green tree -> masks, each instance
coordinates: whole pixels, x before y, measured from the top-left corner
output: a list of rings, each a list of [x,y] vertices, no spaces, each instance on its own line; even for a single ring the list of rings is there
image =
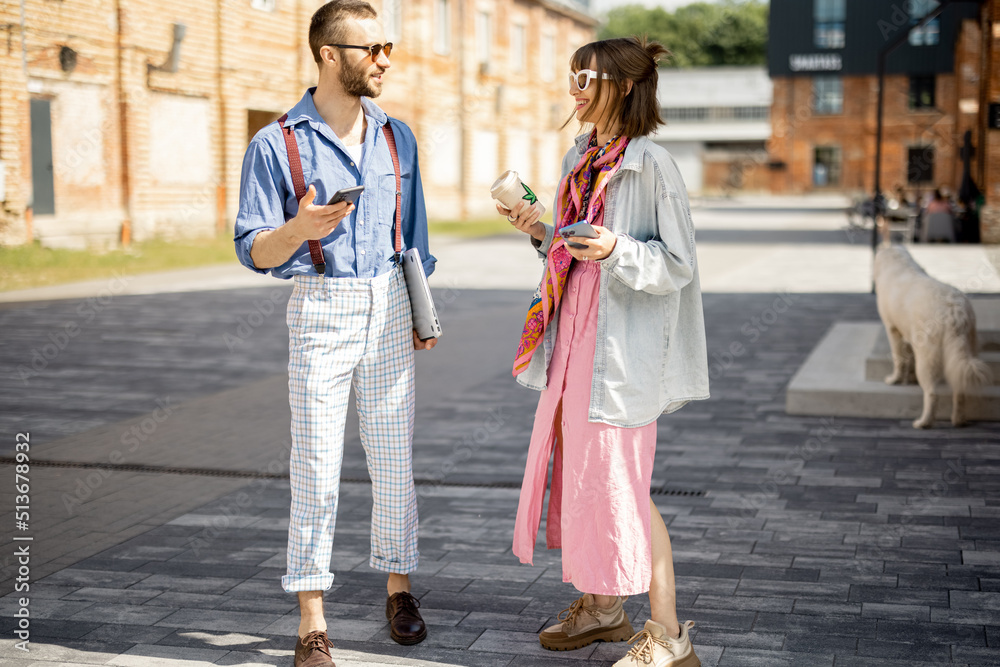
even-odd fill
[[[695,2],[668,13],[664,8],[647,8],[640,5],[627,5],[611,10],[599,33],[600,39],[638,35],[645,35],[664,44],[674,55],[664,66],[681,68],[701,66],[736,65],[765,65],[768,30],[768,4],[762,0],[727,0],[719,3]]]

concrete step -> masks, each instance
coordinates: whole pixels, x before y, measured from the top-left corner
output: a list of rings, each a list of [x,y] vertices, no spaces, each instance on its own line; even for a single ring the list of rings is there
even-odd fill
[[[978,356],[985,361],[992,369],[995,383],[1000,384],[1000,299],[990,298],[972,298],[971,303],[976,314],[977,326]],[[892,359],[887,335],[883,326],[865,361],[865,380],[881,381],[892,372]]]
[[[792,415],[803,415],[884,418],[902,420],[916,419],[921,414],[923,398],[919,386],[886,385],[882,380],[868,380],[865,376],[866,360],[879,335],[885,335],[881,322],[837,322],[827,333],[792,379],[786,392],[786,411]],[[1000,421],[1000,386],[994,385],[969,394],[966,400],[967,418],[971,421]],[[943,420],[951,417],[951,393],[946,385],[937,390],[938,398],[935,417]]]
[[[887,335],[883,326],[865,362],[865,380],[882,381],[892,372],[893,366],[892,358]],[[994,384],[1000,384],[1000,351],[980,351],[978,357],[988,364],[993,372]]]

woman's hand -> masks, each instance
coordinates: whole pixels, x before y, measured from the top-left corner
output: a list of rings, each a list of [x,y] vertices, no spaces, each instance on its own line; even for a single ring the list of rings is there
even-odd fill
[[[541,216],[539,208],[530,204],[525,200],[521,200],[513,210],[508,209],[498,202],[496,205],[497,211],[502,215],[506,216],[513,226],[519,230],[532,236],[537,240],[542,241],[545,237],[545,229],[543,224],[538,222]]]
[[[580,237],[570,237],[573,242],[587,245],[587,249],[580,249],[574,248],[567,244],[566,247],[573,257],[579,260],[599,260],[604,259],[609,256],[616,246],[618,236],[604,226],[593,226],[600,236],[595,239],[591,239]]]

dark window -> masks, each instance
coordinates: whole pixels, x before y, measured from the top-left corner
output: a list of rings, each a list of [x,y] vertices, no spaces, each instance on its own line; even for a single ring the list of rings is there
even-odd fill
[[[908,158],[907,179],[909,184],[920,184],[933,182],[933,171],[935,156],[935,151],[933,146],[917,146],[908,149]]]
[[[757,121],[762,120],[768,120],[770,113],[770,107],[763,106],[753,107],[734,107],[733,110],[734,119],[739,120]]]
[[[816,187],[831,187],[840,185],[841,175],[841,150],[839,146],[826,146],[824,147],[816,147],[814,151],[814,159],[813,182]]]
[[[910,83],[909,105],[910,109],[931,109],[935,108],[935,86],[936,80],[934,75],[927,76],[910,76]]]
[[[845,44],[845,32],[846,0],[814,0],[814,39],[816,48],[843,48]]]
[[[909,35],[909,44],[916,46],[930,46],[939,44],[940,36],[940,20],[936,17],[922,27],[912,29]],[[938,0],[911,0],[904,6],[910,8],[910,25],[915,26],[926,16],[937,8],[939,4]]]
[[[709,108],[705,107],[666,107],[662,109],[662,117],[668,122],[706,122],[709,118]]]
[[[818,115],[834,115],[843,113],[843,81],[841,77],[833,76],[818,76],[813,78],[813,110]]]
[[[762,106],[747,106],[745,107],[661,107],[661,116],[666,122],[687,123],[745,121],[767,121],[770,113],[770,107]]]

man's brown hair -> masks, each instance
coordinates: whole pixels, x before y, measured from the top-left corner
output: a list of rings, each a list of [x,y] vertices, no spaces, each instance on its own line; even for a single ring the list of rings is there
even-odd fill
[[[671,55],[669,51],[659,43],[636,37],[627,37],[591,42],[579,48],[571,58],[570,65],[573,72],[590,68],[592,59],[596,58],[596,82],[595,100],[601,100],[602,85],[611,85],[611,97],[604,114],[608,118],[620,118],[620,134],[629,137],[643,136],[653,132],[662,122],[657,96],[658,74],[658,64],[661,58]],[[626,95],[627,80],[633,81],[632,90]],[[599,123],[603,118],[587,118],[587,122]],[[602,81],[601,73],[606,73],[612,78],[607,81]]]
[[[318,65],[322,62],[320,51],[323,46],[338,43],[344,43],[348,36],[346,22],[347,18],[364,19],[377,18],[378,14],[370,4],[363,0],[332,0],[321,7],[312,15],[309,31],[309,44],[315,60]]]

